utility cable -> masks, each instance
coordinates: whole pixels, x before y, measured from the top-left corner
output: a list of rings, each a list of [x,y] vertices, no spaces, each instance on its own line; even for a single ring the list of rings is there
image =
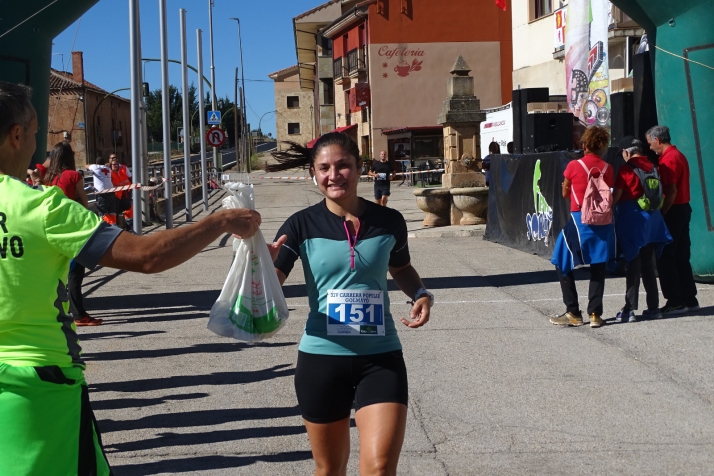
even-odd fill
[[[14,30],[40,13],[51,6],[59,1],[60,0],[55,0],[50,3],[36,12],[25,19],[2,34],[0,37],[1,38],[5,36]]]
[[[676,57],[684,60],[704,67],[709,69],[714,70],[714,67],[682,56],[664,49],[660,47],[655,45],[655,48],[663,52]]]

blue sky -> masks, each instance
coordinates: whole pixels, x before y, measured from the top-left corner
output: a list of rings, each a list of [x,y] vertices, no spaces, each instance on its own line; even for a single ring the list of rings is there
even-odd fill
[[[274,110],[273,82],[266,75],[296,63],[292,18],[324,2],[319,0],[215,0],[213,11],[214,51],[217,95],[232,98],[235,69],[239,64],[237,24],[228,18],[239,17],[241,22],[248,123],[255,129],[262,114]],[[86,79],[109,91],[129,86],[129,49],[128,0],[101,0],[54,40],[52,67],[61,70],[71,70],[71,50],[83,51],[85,75]],[[208,0],[167,0],[168,17],[169,57],[180,61],[179,8],[187,9],[187,54],[189,64],[196,66],[196,29],[203,29],[203,51],[204,75],[210,79],[210,66],[208,20]],[[143,58],[160,58],[158,0],[141,0],[142,54]],[[146,77],[152,90],[161,87],[160,63],[154,62],[145,65]],[[181,88],[181,65],[169,64],[170,83]],[[275,114],[266,114],[261,123],[262,131],[275,134]],[[189,70],[189,82],[197,83],[197,75]],[[128,91],[119,94],[128,97]]]

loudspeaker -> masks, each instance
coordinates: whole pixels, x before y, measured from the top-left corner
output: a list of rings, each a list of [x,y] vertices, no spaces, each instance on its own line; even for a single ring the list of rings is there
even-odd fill
[[[521,99],[520,90],[514,90],[512,93],[512,103],[513,125],[513,132],[514,154],[522,154],[522,116],[525,108],[521,106]]]
[[[632,56],[633,75],[634,105],[634,136],[642,141],[646,142],[645,134],[648,129],[658,124],[656,100],[654,86],[654,80],[649,52],[648,53],[636,54]]]
[[[527,114],[525,122],[525,141],[523,145],[523,153],[529,153],[542,152],[556,150],[571,150],[573,143],[573,113],[539,113],[537,114]]]
[[[526,139],[525,123],[525,119],[527,115],[527,104],[534,102],[549,102],[549,88],[529,88],[516,90],[512,91],[513,128],[514,153],[519,154],[524,153],[524,147]]]
[[[521,97],[521,104],[523,108],[527,110],[527,104],[535,102],[549,102],[549,88],[534,88],[520,89]]]
[[[611,94],[611,144],[618,145],[621,139],[629,135],[635,136],[634,106],[634,92],[621,92]]]

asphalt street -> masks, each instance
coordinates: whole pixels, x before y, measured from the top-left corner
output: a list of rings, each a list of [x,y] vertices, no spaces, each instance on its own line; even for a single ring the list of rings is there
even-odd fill
[[[564,311],[554,269],[545,259],[482,240],[482,236],[459,236],[458,226],[442,236],[421,230],[422,215],[409,188],[394,186],[389,205],[401,211],[409,223],[412,262],[437,300],[430,323],[422,329],[399,328],[410,379],[409,416],[399,475],[578,475],[582,474],[701,475],[714,473],[714,286],[698,284],[701,312],[676,317],[616,325],[611,319],[624,302],[624,278],[607,279],[605,303],[607,325],[599,329],[555,327],[547,319]],[[286,327],[270,340],[251,344],[220,337],[206,329],[209,311],[217,297],[231,262],[231,236],[222,236],[192,260],[172,270],[151,276],[101,268],[90,273],[85,281],[86,306],[92,315],[106,320],[103,326],[79,329],[93,405],[115,475],[193,474],[198,475],[310,475],[313,470],[309,442],[303,426],[292,385],[298,344],[307,313],[307,300],[300,260],[283,287],[292,313]],[[282,182],[255,179],[256,204],[263,217],[263,231],[268,241],[289,215],[322,199],[310,181]],[[408,313],[407,296],[391,290],[394,316]],[[349,475],[357,474],[357,429],[353,427]],[[578,281],[581,305],[586,305],[587,280]],[[370,199],[372,184],[360,184],[360,195]],[[212,210],[220,205],[221,191],[211,196]],[[207,214],[197,205],[194,217],[199,220]],[[174,223],[189,227],[178,214]]]

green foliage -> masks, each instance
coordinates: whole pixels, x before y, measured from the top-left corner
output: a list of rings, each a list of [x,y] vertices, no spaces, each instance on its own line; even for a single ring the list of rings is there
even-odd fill
[[[146,99],[147,107],[147,124],[149,141],[163,142],[162,91],[160,88],[150,92]],[[183,112],[182,95],[180,89],[170,84],[169,89],[170,132],[172,141],[178,141],[178,128],[183,127]],[[193,83],[188,87],[189,105],[189,114],[192,115],[192,127],[199,127],[199,121],[198,114],[192,114],[198,109],[197,90]]]

